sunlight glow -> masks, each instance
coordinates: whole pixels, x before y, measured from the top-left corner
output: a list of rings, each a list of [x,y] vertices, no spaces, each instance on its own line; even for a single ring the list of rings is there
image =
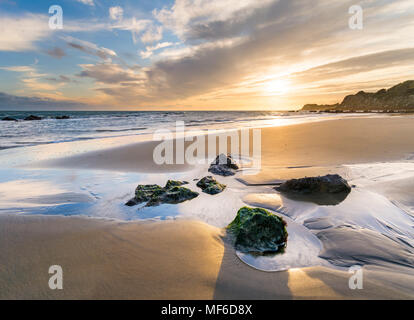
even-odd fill
[[[289,80],[281,79],[275,79],[277,80],[272,80],[265,83],[264,84],[264,89],[263,87],[264,92],[268,95],[283,95],[289,92],[290,86],[290,82]]]

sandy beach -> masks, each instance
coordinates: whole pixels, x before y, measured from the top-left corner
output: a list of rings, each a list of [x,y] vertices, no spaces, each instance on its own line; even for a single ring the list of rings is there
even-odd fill
[[[207,216],[210,211],[220,215],[220,203],[205,207],[208,199],[200,204],[177,206],[180,213],[176,219],[119,222],[108,214],[98,217],[2,214],[0,220],[0,299],[410,299],[414,298],[414,262],[412,230],[413,184],[411,163],[414,153],[414,128],[411,117],[387,117],[343,119],[262,129],[262,172],[253,176],[241,175],[223,179],[230,189],[216,198],[230,202],[223,206],[223,218],[212,224]],[[248,205],[266,208],[285,215],[292,233],[292,244],[300,240],[302,230],[320,246],[319,252],[308,261],[324,261],[315,265],[292,267],[284,271],[266,272],[249,266],[239,258],[224,229],[229,217],[237,212],[236,205]],[[108,172],[134,173],[145,176],[145,181],[151,181],[152,173],[162,174],[165,179],[174,172],[188,178],[190,173],[207,174],[191,165],[158,166],[153,163],[152,152],[157,142],[138,143],[28,164],[26,170],[62,170],[71,174],[73,179],[93,169],[104,175]],[[327,173],[340,173],[356,186],[346,201],[337,206],[319,206],[282,198],[270,185],[276,181]],[[64,290],[49,290],[48,285],[48,267],[55,264],[62,265],[64,272]],[[355,264],[364,265],[364,290],[351,290],[348,285],[349,276],[348,267]],[[121,206],[130,194],[115,195],[107,202]],[[107,203],[96,210],[104,211],[113,208]],[[38,195],[33,195],[29,205],[38,203]],[[24,202],[27,197],[23,194],[13,202]],[[128,188],[135,186],[138,182],[128,181]],[[63,192],[49,192],[51,198]]]
[[[117,223],[80,218],[4,216],[0,218],[2,247],[0,255],[3,262],[0,277],[0,299],[223,299],[406,299],[412,296],[382,285],[378,279],[381,272],[372,271],[368,274],[363,291],[348,290],[349,273],[320,267],[307,268],[278,272],[262,272],[247,266],[238,259],[232,246],[222,240],[223,231],[200,222],[191,221],[173,222]],[[57,263],[64,266],[64,289],[52,291],[48,286],[48,267]],[[412,277],[401,278],[412,281]]]

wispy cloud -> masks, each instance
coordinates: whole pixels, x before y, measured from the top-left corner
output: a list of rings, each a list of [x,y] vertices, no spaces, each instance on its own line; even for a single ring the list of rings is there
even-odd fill
[[[142,80],[142,76],[131,68],[124,68],[117,64],[111,63],[100,63],[96,64],[86,64],[80,65],[83,70],[77,76],[83,77],[87,77],[95,79],[98,83],[109,84],[124,84],[132,82],[135,83]]]
[[[100,47],[93,43],[75,38],[70,36],[63,36],[62,38],[69,46],[73,48],[98,57],[104,60],[110,61],[112,58],[117,56],[116,52],[110,49],[104,47]]]
[[[159,43],[154,46],[147,46],[145,49],[145,51],[141,51],[140,54],[143,59],[146,59],[152,56],[154,52],[160,49],[166,48],[174,45],[174,43],[170,42],[161,42],[163,43]]]
[[[93,0],[76,0],[76,1],[86,5],[93,6],[95,5]]]

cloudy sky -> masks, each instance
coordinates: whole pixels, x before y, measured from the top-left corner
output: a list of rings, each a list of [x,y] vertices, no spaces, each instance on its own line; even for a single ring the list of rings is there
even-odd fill
[[[147,110],[164,109],[220,110],[233,109],[258,109],[262,110],[295,109],[306,103],[333,103],[341,100],[344,95],[361,90],[372,91],[414,78],[414,0],[185,0],[130,0],[120,1],[98,0],[0,0],[0,109],[54,108],[59,109],[143,109]],[[49,7],[54,4],[63,9],[63,24],[61,29],[50,28]],[[354,15],[349,12],[351,5],[359,5],[363,10],[363,29],[349,28],[349,21]],[[51,20],[53,27],[59,20]]]

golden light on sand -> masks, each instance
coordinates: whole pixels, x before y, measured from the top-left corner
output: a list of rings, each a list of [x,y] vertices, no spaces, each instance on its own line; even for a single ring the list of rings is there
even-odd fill
[[[263,91],[268,95],[283,95],[289,92],[290,88],[290,81],[285,79],[276,79],[264,83]]]

